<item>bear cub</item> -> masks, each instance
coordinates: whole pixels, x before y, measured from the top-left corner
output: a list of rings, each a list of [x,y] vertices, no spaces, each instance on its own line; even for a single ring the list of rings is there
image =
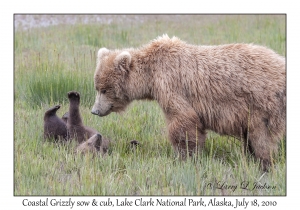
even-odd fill
[[[71,139],[74,139],[80,143],[81,143],[87,139],[98,133],[97,131],[92,128],[83,125],[82,119],[80,113],[79,107],[80,103],[80,95],[78,92],[74,91],[70,91],[69,93],[68,91],[68,98],[70,103],[69,106],[69,112],[64,115],[67,120],[68,137]]]
[[[60,109],[60,105],[55,105],[57,106],[52,107],[45,112],[44,117],[44,139],[49,139],[53,138],[57,141],[58,140],[67,140],[67,127],[65,122],[56,115],[57,110]]]
[[[83,125],[82,119],[80,113],[79,107],[80,103],[80,94],[76,91],[72,91],[68,92],[69,106],[69,112],[64,114],[63,118],[66,122],[68,133],[68,139],[75,139],[80,145],[76,148],[77,152],[87,153],[88,151],[93,152],[100,151],[101,154],[105,154],[108,150],[109,140],[103,137],[94,129]]]
[[[67,124],[67,121],[69,116],[69,112],[67,112],[62,116],[62,120]]]
[[[101,155],[105,155],[107,152],[107,146],[101,144],[103,143],[102,139],[102,135],[98,133],[96,134],[95,134],[90,138],[78,146],[77,145],[76,152],[79,153],[85,154],[90,152],[94,154],[100,152]]]

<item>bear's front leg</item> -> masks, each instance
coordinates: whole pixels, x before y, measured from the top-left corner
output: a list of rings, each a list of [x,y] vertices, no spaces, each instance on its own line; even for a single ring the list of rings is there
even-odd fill
[[[190,156],[204,147],[205,142],[206,134],[205,130],[196,112],[191,107],[182,111],[178,110],[174,110],[166,112],[166,114],[168,125],[168,130],[169,138],[174,148],[178,153],[181,159],[186,159],[188,153],[189,157]]]

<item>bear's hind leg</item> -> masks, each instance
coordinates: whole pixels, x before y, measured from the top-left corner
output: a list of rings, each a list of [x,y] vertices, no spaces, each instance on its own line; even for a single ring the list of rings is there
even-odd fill
[[[272,137],[271,133],[264,127],[257,127],[257,128],[253,130],[253,131],[249,136],[249,140],[253,149],[256,158],[260,160],[260,163],[263,171],[268,171],[271,164],[272,159],[272,155],[274,155],[277,151],[278,146],[275,137]]]

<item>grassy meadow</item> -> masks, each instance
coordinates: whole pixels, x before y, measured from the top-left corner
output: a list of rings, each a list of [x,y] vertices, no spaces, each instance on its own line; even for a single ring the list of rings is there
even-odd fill
[[[163,34],[167,34],[171,37],[176,36],[187,42],[198,45],[213,45],[239,42],[260,44],[271,48],[285,57],[286,28],[285,15],[166,15],[156,15],[139,21],[126,21],[129,16],[114,16],[109,23],[84,23],[80,21],[73,24],[59,24],[47,27],[15,28],[14,47],[14,195],[286,195],[286,164],[285,141],[281,143],[278,154],[269,173],[263,173],[254,159],[244,155],[239,140],[232,137],[222,136],[209,132],[204,150],[199,155],[182,162],[177,159],[167,138],[167,133],[163,114],[155,101],[134,101],[123,114],[114,113],[102,118],[90,114],[96,93],[93,86],[93,76],[95,68],[97,50],[101,47],[116,48],[138,47]],[[59,117],[68,111],[67,91],[75,90],[81,93],[81,112],[85,125],[95,128],[103,135],[113,140],[109,153],[106,158],[94,157],[90,154],[83,156],[74,153],[75,142],[60,144],[43,140],[43,118],[45,110],[57,104],[62,104],[57,113]],[[134,139],[141,143],[136,150],[130,149],[128,142]],[[264,189],[253,189],[255,185],[265,186]],[[241,189],[244,184],[248,184],[247,189]]]

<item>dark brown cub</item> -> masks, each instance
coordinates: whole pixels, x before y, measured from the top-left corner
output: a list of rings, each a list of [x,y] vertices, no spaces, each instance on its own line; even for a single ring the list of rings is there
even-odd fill
[[[44,139],[49,139],[54,138],[54,140],[65,139],[66,141],[67,137],[67,127],[64,121],[57,116],[56,113],[57,111],[60,107],[60,105],[55,105],[57,106],[52,107],[45,112],[44,117]]]
[[[81,143],[92,137],[93,135],[98,133],[97,131],[92,128],[83,125],[82,119],[80,113],[79,107],[80,103],[80,95],[78,92],[74,91],[70,91],[69,93],[68,91],[68,96],[70,104],[69,105],[69,112],[67,118],[67,126],[69,134],[68,138],[73,139],[74,139],[80,143]]]

